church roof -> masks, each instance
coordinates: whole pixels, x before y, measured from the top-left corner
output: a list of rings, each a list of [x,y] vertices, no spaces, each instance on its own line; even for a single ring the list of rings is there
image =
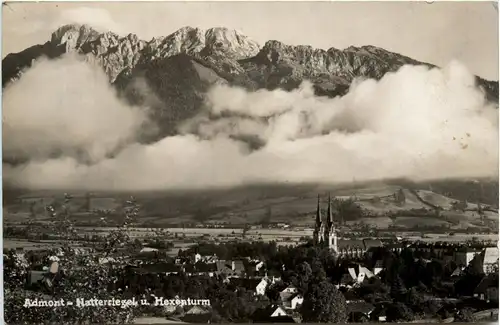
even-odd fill
[[[355,249],[357,248],[365,250],[365,246],[362,240],[347,240],[341,239],[337,241],[338,248],[339,250],[346,249]]]
[[[381,240],[377,239],[364,239],[363,242],[366,250],[368,250],[371,248],[383,247],[383,244]]]

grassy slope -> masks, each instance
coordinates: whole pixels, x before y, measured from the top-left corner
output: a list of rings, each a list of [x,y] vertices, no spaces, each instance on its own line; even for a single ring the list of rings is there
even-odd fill
[[[401,206],[391,197],[401,186],[374,183],[355,188],[318,186],[258,186],[241,189],[199,192],[169,193],[141,193],[136,196],[138,201],[142,206],[142,220],[160,225],[167,223],[179,223],[192,221],[209,222],[225,222],[238,224],[262,222],[270,213],[272,222],[288,222],[304,225],[312,225],[318,192],[322,195],[322,206],[326,206],[327,193],[340,198],[356,197],[357,203],[365,210],[370,212],[373,216],[359,221],[385,228],[391,225],[413,227],[418,224],[435,225],[451,223],[452,227],[465,227],[480,224],[480,219],[475,211],[460,212],[448,211],[454,199],[426,190],[403,190],[407,201]],[[10,200],[4,209],[6,222],[30,220],[30,203],[34,201],[38,219],[46,219],[43,206],[56,202],[62,202],[62,195],[54,192],[39,192],[16,196],[23,201]],[[91,203],[91,210],[119,209],[128,195],[122,194],[94,193]],[[97,220],[98,216],[93,216],[85,211],[85,201],[84,193],[74,193],[70,208],[75,218],[82,220]],[[411,215],[410,210],[426,209],[432,211],[430,206],[424,203],[420,199],[445,209],[440,216],[432,216],[418,217]],[[498,222],[498,213],[486,212],[486,218]],[[390,219],[387,214],[398,213],[398,217]],[[469,209],[475,209],[477,205],[469,202]],[[375,202],[374,197],[380,198]]]

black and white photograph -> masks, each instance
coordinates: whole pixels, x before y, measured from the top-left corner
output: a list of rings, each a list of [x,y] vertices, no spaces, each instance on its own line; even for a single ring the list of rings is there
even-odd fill
[[[498,322],[499,298],[499,15],[497,2],[468,1],[248,1],[8,2],[2,2],[2,74],[3,324],[174,324],[197,323],[433,323]]]

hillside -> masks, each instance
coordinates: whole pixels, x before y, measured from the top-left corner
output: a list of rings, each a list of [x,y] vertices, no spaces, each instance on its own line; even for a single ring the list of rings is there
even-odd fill
[[[2,62],[2,79],[4,88],[22,76],[24,70],[29,68],[38,58],[45,57],[55,59],[67,53],[79,53],[89,62],[101,66],[113,84],[125,98],[136,104],[146,104],[153,108],[151,113],[158,126],[158,134],[146,136],[144,142],[154,141],[166,135],[175,134],[180,123],[203,109],[203,95],[213,83],[226,83],[252,89],[270,89],[281,88],[289,90],[297,88],[303,80],[311,80],[318,95],[333,97],[345,94],[355,78],[368,78],[379,79],[387,73],[396,71],[405,64],[433,66],[405,56],[372,46],[350,47],[343,50],[332,48],[327,50],[315,49],[310,46],[291,46],[272,39],[262,46],[236,31],[225,28],[212,28],[207,30],[185,27],[167,36],[145,41],[132,34],[121,36],[111,32],[101,33],[86,25],[67,25],[56,30],[45,44],[35,45],[21,52],[7,55]],[[491,101],[498,101],[498,82],[488,81],[478,77],[477,81]],[[141,82],[146,83],[152,91],[149,97],[140,94]]]
[[[360,186],[324,186],[314,185],[292,186],[258,186],[216,191],[197,191],[170,193],[166,192],[134,193],[141,206],[141,216],[137,222],[150,225],[163,225],[196,222],[212,223],[249,224],[268,222],[285,222],[305,226],[311,226],[314,219],[318,192],[322,197],[322,208],[326,211],[328,193],[337,198],[346,201],[352,199],[363,211],[363,216],[348,213],[343,220],[348,224],[361,223],[370,224],[379,228],[397,227],[407,229],[429,226],[451,227],[449,229],[465,229],[469,227],[498,227],[498,209],[482,202],[483,218],[477,211],[477,202],[470,202],[462,209],[458,209],[453,206],[462,201],[426,190],[415,190],[384,183],[373,183]],[[18,193],[5,204],[5,222],[16,223],[35,219],[40,221],[46,219],[44,209],[47,204],[61,204],[63,193],[40,191]],[[75,220],[84,223],[98,221],[102,213],[117,214],[129,194],[109,193],[92,193],[91,199],[87,199],[87,193],[71,193],[75,196],[71,203],[71,211]],[[403,192],[403,199],[397,197]],[[37,217],[31,218],[34,213]]]

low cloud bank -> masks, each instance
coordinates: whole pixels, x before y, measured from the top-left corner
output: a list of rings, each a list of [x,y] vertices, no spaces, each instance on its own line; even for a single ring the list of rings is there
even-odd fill
[[[53,61],[43,59],[35,63],[33,67],[24,72],[21,78],[16,82],[7,86],[3,94],[3,157],[29,157],[33,159],[45,161],[48,157],[55,155],[63,155],[91,162],[98,162],[117,149],[135,139],[146,119],[145,109],[130,106],[120,100],[108,81],[107,77],[101,69],[73,56],[69,56]]]
[[[387,74],[381,81],[367,80],[355,82],[347,95],[333,99],[315,96],[311,85],[306,82],[293,92],[260,90],[252,92],[226,86],[215,86],[206,94],[208,110],[180,127],[180,135],[165,138],[153,144],[142,145],[132,141],[145,121],[144,110],[128,106],[119,100],[103,74],[70,57],[64,60],[41,62],[26,73],[23,78],[4,92],[4,152],[28,152],[34,159],[22,166],[3,165],[5,182],[23,187],[51,189],[128,190],[185,189],[221,187],[266,182],[313,182],[332,183],[402,177],[418,180],[453,177],[485,177],[498,175],[498,110],[484,101],[484,93],[474,85],[474,77],[461,63],[453,62],[443,69],[429,69],[422,66],[405,66],[395,73]],[[252,149],[242,139],[254,139],[260,143],[259,150]],[[74,154],[75,148],[88,153],[87,162]],[[52,160],[49,154],[55,150],[64,154]],[[109,153],[119,149],[118,153],[109,159]]]

